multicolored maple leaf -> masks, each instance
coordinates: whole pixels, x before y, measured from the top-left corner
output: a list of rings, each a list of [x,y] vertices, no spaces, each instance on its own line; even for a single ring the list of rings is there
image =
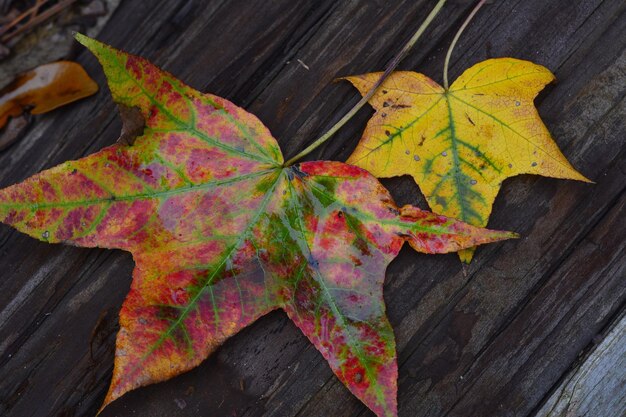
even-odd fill
[[[126,109],[136,109],[146,122],[143,132],[132,145],[116,144],[80,160],[67,162],[0,191],[0,220],[40,240],[89,247],[119,248],[131,252],[136,263],[131,288],[121,310],[112,383],[103,406],[135,388],[171,378],[198,365],[226,339],[271,310],[282,309],[320,351],[338,378],[378,416],[396,416],[397,365],[393,331],[386,317],[382,291],[385,269],[406,241],[418,252],[443,253],[515,236],[511,233],[481,229],[409,206],[398,208],[382,185],[365,170],[339,162],[319,161],[286,166],[277,143],[259,119],[224,99],[192,89],[143,59],[122,52],[79,34],[76,38],[96,55],[103,66],[114,101]]]
[[[466,70],[447,90],[423,74],[407,71],[393,72],[369,101],[376,111],[370,120],[357,147],[346,162],[366,169],[378,178],[406,175],[413,177],[433,211],[481,227],[487,226],[493,203],[503,181],[507,178],[521,174],[536,174],[550,177],[588,181],[585,177],[576,171],[561,152],[543,123],[533,103],[535,96],[555,78],[548,69],[531,62],[510,58],[497,58],[481,62]],[[346,78],[364,95],[380,77],[380,72]],[[459,252],[462,261],[470,263],[474,250],[470,249]]]

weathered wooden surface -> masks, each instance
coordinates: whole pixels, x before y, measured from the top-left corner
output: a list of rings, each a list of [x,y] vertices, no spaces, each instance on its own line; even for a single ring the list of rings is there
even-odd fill
[[[399,398],[400,416],[531,416],[541,409],[577,363],[577,357],[598,342],[597,336],[626,309],[625,139],[626,43],[626,4],[621,0],[500,0],[484,8],[461,39],[451,65],[451,79],[473,63],[489,57],[508,56],[532,60],[553,70],[560,81],[538,97],[539,111],[564,153],[596,185],[527,176],[506,180],[496,203],[490,227],[519,231],[524,238],[481,248],[465,276],[455,255],[424,256],[405,249],[388,270],[385,296],[398,343],[400,367]],[[278,139],[287,157],[295,154],[339,117],[357,100],[357,93],[347,83],[331,83],[338,76],[382,69],[434,4],[431,0],[404,0],[142,1],[124,0],[100,35],[101,40],[147,57],[196,88],[223,96],[259,115]],[[133,263],[128,253],[83,249],[43,244],[0,226],[0,416],[94,416],[105,393],[111,375],[118,310],[129,287]],[[101,416],[364,416],[371,415],[334,377],[324,360],[283,314],[273,313],[236,336],[198,368],[171,381],[134,391],[107,408]],[[105,90],[94,97],[38,119],[23,141],[0,154],[0,186],[8,186],[42,169],[88,154],[116,140],[121,124]],[[401,69],[418,69],[439,81],[445,49],[473,2],[451,0],[428,34],[401,65]],[[370,113],[364,111],[312,158],[344,160],[355,145]],[[415,187],[406,177],[385,181],[399,203],[424,204]],[[103,76],[93,57],[81,50],[76,57],[103,86]],[[597,416],[618,416],[609,409],[598,411]]]
[[[562,384],[558,387],[537,414],[538,417],[592,416],[597,414],[598,410],[606,411],[611,410],[614,416],[626,416],[626,355],[624,355],[624,346],[626,346],[626,314],[610,330],[606,336],[587,358],[568,373]]]

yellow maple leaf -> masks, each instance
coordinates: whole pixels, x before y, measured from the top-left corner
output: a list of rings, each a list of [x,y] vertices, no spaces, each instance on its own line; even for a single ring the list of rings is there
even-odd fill
[[[547,68],[530,62],[511,58],[497,58],[481,62],[466,70],[447,90],[423,74],[405,71],[393,73],[369,101],[376,111],[369,121],[361,140],[347,162],[366,169],[378,177],[390,177],[408,174],[413,177],[433,211],[482,227],[487,225],[493,202],[504,179],[521,174],[535,174],[549,177],[590,181],[573,168],[561,152],[540,118],[533,101],[544,86],[556,78]],[[364,75],[345,77],[364,95],[380,77],[381,73],[372,73]],[[470,263],[474,248],[459,252],[462,262]]]

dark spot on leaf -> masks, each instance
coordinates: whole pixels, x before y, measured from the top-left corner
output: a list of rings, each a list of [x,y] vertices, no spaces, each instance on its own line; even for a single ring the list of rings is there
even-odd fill
[[[145,126],[145,120],[138,106],[131,107],[121,103],[118,103],[118,108],[123,125],[122,126],[122,131],[116,143],[129,146],[135,143],[135,139],[143,134]]]
[[[308,176],[308,174],[300,169],[298,165],[296,165],[291,168],[296,176],[299,178],[304,178]]]
[[[445,209],[447,206],[447,200],[444,198],[440,196],[436,196],[435,199],[436,204],[437,204],[441,206]]]
[[[82,91],[81,89],[76,87],[72,88],[73,87],[68,87],[57,92],[58,96],[60,97],[64,97],[73,96],[78,94]]]

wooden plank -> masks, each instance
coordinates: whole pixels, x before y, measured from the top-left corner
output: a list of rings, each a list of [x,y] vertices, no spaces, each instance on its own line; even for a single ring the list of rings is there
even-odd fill
[[[591,185],[526,176],[505,181],[490,226],[522,232],[522,240],[482,248],[465,276],[455,256],[422,256],[405,249],[389,269],[385,296],[400,350],[400,416],[528,415],[537,408],[586,346],[624,307],[624,208],[626,111],[624,106],[626,7],[621,0],[592,0],[580,2],[502,0],[486,7],[464,35],[452,60],[451,79],[471,64],[488,57],[509,55],[536,61],[554,70],[560,82],[540,97],[540,113],[572,164],[598,183]],[[256,113],[270,127],[288,156],[296,153],[342,114],[358,98],[350,85],[330,83],[335,77],[381,69],[433,5],[433,1],[271,1],[154,1],[146,8],[145,2],[125,0],[100,36],[104,41],[147,57],[193,86],[226,97]],[[5,272],[0,285],[0,414],[10,416],[94,415],[106,391],[111,372],[117,314],[130,283],[132,259],[125,253],[44,245],[1,226],[0,231],[0,268]],[[281,313],[272,313],[241,333],[195,370],[167,382],[132,392],[106,409],[101,416],[327,416],[370,415],[335,378],[319,354]],[[9,185],[45,168],[89,153],[115,141],[120,125],[109,97],[105,93],[41,118],[21,143],[0,155],[0,186]],[[417,69],[438,79],[446,47],[471,3],[452,0],[427,36],[401,66],[405,69]],[[344,159],[354,147],[369,113],[365,111],[311,158]],[[424,203],[413,184],[404,177],[385,181],[399,203]],[[103,77],[92,57],[83,52],[77,57],[102,86]]]
[[[535,415],[535,417],[553,417],[592,416],[597,415],[600,409],[605,416],[621,416],[626,415],[626,354],[626,316],[622,316],[615,325],[611,327],[604,339],[591,351],[587,357],[571,370],[547,401]]]

